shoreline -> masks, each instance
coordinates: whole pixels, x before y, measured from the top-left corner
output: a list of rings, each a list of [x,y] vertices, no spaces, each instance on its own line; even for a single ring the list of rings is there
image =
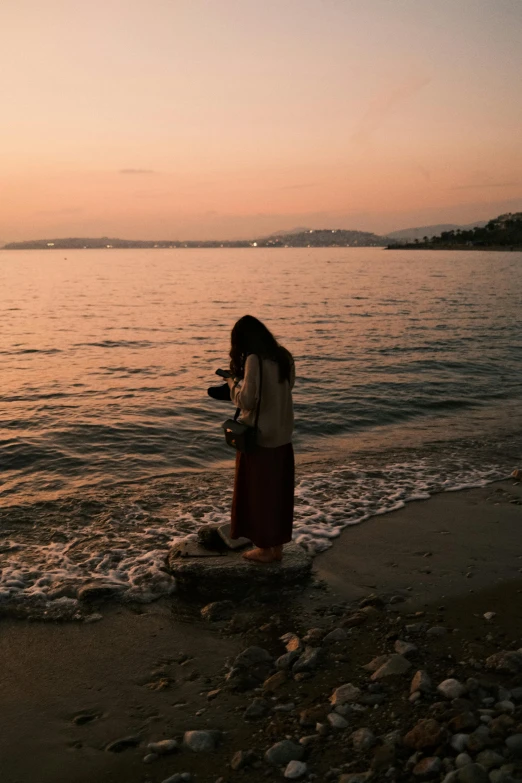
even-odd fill
[[[373,593],[387,606],[369,624],[353,630],[355,642],[337,642],[338,661],[300,684],[288,681],[274,703],[297,700],[298,707],[325,698],[333,685],[361,677],[360,669],[385,643],[382,626],[424,612],[438,622],[462,629],[457,637],[449,636],[446,644],[482,645],[486,653],[496,652],[496,640],[476,642],[485,611],[497,612],[502,645],[512,633],[519,633],[522,579],[522,484],[511,480],[453,493],[444,493],[345,529],[331,549],[315,557],[313,582],[289,597],[260,596],[258,604],[237,606],[230,622],[205,622],[199,615],[199,606],[182,603],[176,597],[138,606],[101,604],[93,607],[101,616],[98,622],[60,624],[1,618],[0,651],[4,675],[0,682],[3,716],[0,746],[4,783],[23,783],[36,777],[40,783],[93,783],[117,783],[124,779],[130,783],[161,783],[176,772],[188,771],[200,783],[241,780],[243,773],[231,771],[229,764],[234,753],[243,748],[264,749],[294,730],[309,735],[314,729],[284,728],[292,713],[276,712],[260,733],[260,724],[245,722],[240,715],[256,694],[229,692],[224,685],[224,663],[252,643],[281,655],[279,636],[287,630],[304,634],[307,629],[335,622]],[[149,766],[142,764],[147,742],[172,737],[194,729],[216,729],[225,732],[221,747],[209,756],[184,750],[173,756],[160,757]],[[310,768],[323,775],[337,760],[335,743],[326,754],[311,755]],[[120,753],[107,752],[107,743],[122,737],[137,737],[135,745]],[[248,768],[249,781],[266,781],[266,766]],[[443,643],[433,640],[430,649],[438,650]],[[406,708],[402,706],[395,711],[400,717]],[[276,770],[271,779],[283,779]],[[88,716],[84,725],[78,717]]]

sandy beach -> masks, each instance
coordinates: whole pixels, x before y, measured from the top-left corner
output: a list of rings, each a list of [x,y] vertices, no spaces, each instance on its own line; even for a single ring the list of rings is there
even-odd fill
[[[177,773],[189,773],[198,782],[283,779],[282,771],[265,763],[263,753],[278,740],[314,733],[296,718],[305,708],[325,702],[335,686],[369,677],[361,668],[390,644],[389,630],[416,617],[449,632],[425,645],[433,675],[443,677],[449,666],[459,679],[471,676],[474,660],[480,661],[499,650],[522,647],[520,616],[522,605],[522,485],[510,480],[471,490],[442,494],[347,529],[329,550],[315,559],[314,580],[296,595],[282,602],[238,606],[229,620],[211,623],[200,618],[198,606],[186,606],[176,598],[134,607],[111,604],[100,605],[101,620],[90,623],[29,622],[5,618],[0,621],[1,700],[0,754],[3,783],[40,783],[91,782],[161,783]],[[302,638],[310,628],[331,629],[337,625],[350,629],[350,635],[327,649],[325,663],[301,678],[285,679],[276,687],[240,693],[225,686],[226,664],[251,645],[257,645],[276,657],[286,652],[279,636],[292,631]],[[364,764],[361,756],[325,734],[323,746],[306,748],[308,769],[319,780],[335,780],[353,764]],[[184,731],[213,729],[223,733],[216,751],[200,754],[187,749],[144,762],[149,742],[174,738],[181,744]],[[395,709],[378,708],[383,733],[413,722],[416,708],[394,685],[386,692]],[[262,722],[244,720],[245,709],[259,693],[267,695],[273,712]],[[377,596],[363,626],[351,628],[349,618],[363,598]],[[235,752],[250,750],[258,760],[236,771],[229,766]],[[110,742],[127,738],[120,753],[110,749]],[[486,611],[497,613],[489,625],[483,616]],[[396,781],[411,779],[402,772],[397,772]],[[409,693],[409,677],[403,687]]]

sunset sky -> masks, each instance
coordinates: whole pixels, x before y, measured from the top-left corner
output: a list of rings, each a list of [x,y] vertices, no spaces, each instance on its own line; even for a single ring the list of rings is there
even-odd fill
[[[522,0],[89,0],[1,0],[0,88],[2,115],[0,126],[0,241],[66,236],[103,236],[150,239],[210,239],[247,237],[300,226],[353,228],[379,232],[439,222],[465,223],[522,208]]]

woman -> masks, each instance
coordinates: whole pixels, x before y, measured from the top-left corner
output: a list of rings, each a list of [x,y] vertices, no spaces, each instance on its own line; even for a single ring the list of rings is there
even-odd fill
[[[246,315],[235,324],[231,332],[230,368],[232,377],[227,379],[232,402],[241,410],[240,421],[253,427],[255,423],[257,406],[260,400],[257,445],[251,453],[237,452],[231,524],[231,538],[248,537],[256,546],[243,555],[246,559],[258,563],[269,563],[281,560],[285,543],[291,541],[294,503],[294,456],[292,443],[293,421],[292,389],[295,381],[295,366],[291,354],[279,344],[264,324],[253,316]]]

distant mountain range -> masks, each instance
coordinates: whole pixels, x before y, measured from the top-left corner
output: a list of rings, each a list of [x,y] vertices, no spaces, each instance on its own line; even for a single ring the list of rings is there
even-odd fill
[[[463,227],[441,231],[438,235],[431,237],[425,235],[423,239],[417,238],[400,242],[395,238],[388,249],[413,249],[458,250],[462,249],[497,250],[522,250],[522,212],[517,213],[507,213],[489,221],[485,224],[469,228]]]
[[[412,241],[416,239],[422,240],[426,236],[429,238],[439,235],[443,232],[461,230],[467,230],[479,227],[484,227],[488,221],[477,221],[468,225],[448,224],[440,224],[404,229],[392,232],[388,232],[387,236],[393,239],[401,240],[401,242]]]

